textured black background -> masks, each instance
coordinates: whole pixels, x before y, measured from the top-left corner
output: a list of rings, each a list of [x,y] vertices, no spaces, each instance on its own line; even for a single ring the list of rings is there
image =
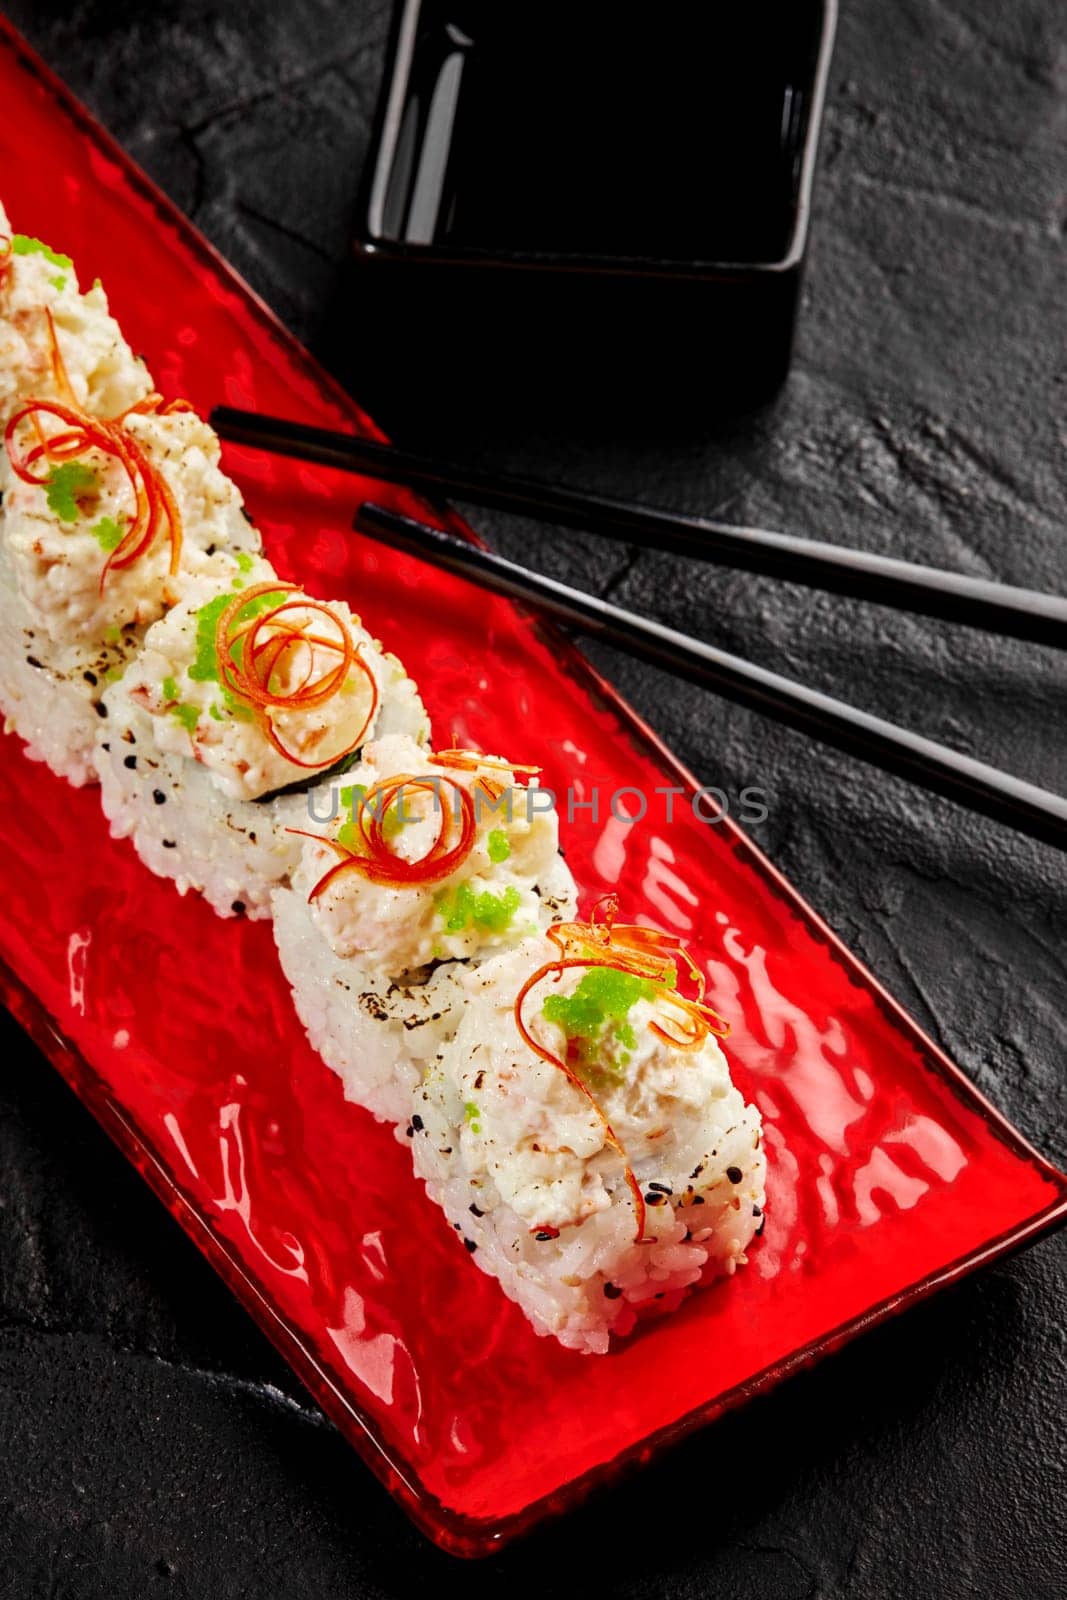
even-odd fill
[[[488,1565],[460,1569],[425,1543],[318,1413],[227,1293],[54,1075],[5,1021],[0,1099],[0,1593],[10,1597],[397,1596],[458,1577],[477,1595],[587,1588],[624,1596],[1060,1596],[1067,1592],[1064,1502],[1065,1295],[1062,1236],[976,1278],[692,1441],[668,1459]],[[482,413],[405,395],[381,373],[360,396],[412,440],[435,433],[468,455],[678,506],[744,517],[1033,586],[1066,588],[1064,403],[1067,57],[1061,0],[845,0],[821,157],[815,238],[793,378],[777,405],[753,421],[621,428],[597,419],[516,421],[500,393]],[[757,782],[774,795],[760,842],[993,1100],[1057,1161],[1066,1160],[1063,1072],[1067,871],[1062,857],[600,650],[596,657],[695,772],[733,792]],[[378,86],[388,7],[326,0],[240,5],[10,2],[6,11],[98,115],[300,335],[331,359],[329,322]],[[493,538],[543,566],[1063,790],[1066,786],[1063,659],[1050,652],[615,547],[495,518]]]

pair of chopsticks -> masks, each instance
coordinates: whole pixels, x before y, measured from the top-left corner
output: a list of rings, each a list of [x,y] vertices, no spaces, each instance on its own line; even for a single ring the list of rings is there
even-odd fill
[[[1041,643],[1067,647],[1067,599],[774,532],[699,519],[449,463],[378,442],[221,406],[210,420],[223,439],[412,488],[660,549]],[[356,527],[371,537],[502,595],[524,602],[576,629],[661,667],[1047,843],[1067,849],[1067,799],[688,635],[551,579],[415,519],[368,502],[357,512]]]

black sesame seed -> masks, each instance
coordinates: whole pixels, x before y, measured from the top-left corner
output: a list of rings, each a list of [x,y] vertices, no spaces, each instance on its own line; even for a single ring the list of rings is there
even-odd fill
[[[405,1130],[405,1136],[410,1139],[414,1137],[414,1128],[410,1123]]]
[[[736,1166],[731,1166],[726,1169],[726,1175],[730,1182],[734,1184],[740,1183],[743,1178],[743,1174],[742,1169]]]
[[[657,1182],[650,1182],[648,1188],[652,1191],[656,1191],[668,1196],[673,1193],[672,1189],[668,1186]]]
[[[755,1237],[759,1237],[763,1234],[766,1224],[766,1217],[761,1217],[759,1224],[755,1231]]]
[[[758,1205],[753,1205],[752,1210],[752,1216],[758,1217],[762,1215],[762,1208]]]
[[[467,1238],[464,1238],[463,1243],[468,1252],[473,1254],[478,1248],[477,1244],[473,1241]]]
[[[549,1242],[554,1236],[553,1234],[545,1231],[540,1231],[535,1234],[535,1239],[539,1242]]]
[[[84,680],[94,687],[99,682],[96,674],[90,670],[85,670],[83,674]]]
[[[693,1196],[692,1205],[705,1205],[705,1196],[698,1194]]]
[[[26,658],[28,664],[32,667],[41,670],[42,664],[35,656],[28,655]]]
[[[167,798],[165,793],[158,789],[153,790],[153,799],[155,804],[160,805],[164,804]]]
[[[412,1125],[415,1131],[422,1131],[424,1125],[420,1115],[415,1114],[411,1119]]]
[[[613,1283],[609,1282],[604,1284],[603,1292],[606,1298],[611,1299],[616,1299],[620,1297],[622,1293],[621,1289]]]
[[[661,1193],[647,1192],[644,1197],[645,1203],[650,1206],[659,1206],[665,1204],[667,1197]]]
[[[172,849],[176,848],[176,842],[174,841],[164,839],[162,842],[162,847],[166,849]]]
[[[102,701],[95,704],[95,710],[98,716],[105,719],[108,715],[108,711],[106,706]]]
[[[475,1216],[479,1218],[484,1217],[484,1212],[475,1204],[472,1203],[469,1207],[470,1212]]]
[[[238,916],[243,915],[246,909],[245,903],[240,900],[235,900],[231,905],[231,910]]]
[[[137,755],[127,755],[124,759],[124,765],[126,768],[131,770],[136,768],[137,762]]]
[[[691,1179],[695,1179],[699,1177],[703,1170],[703,1163],[697,1165],[697,1166],[690,1175]]]

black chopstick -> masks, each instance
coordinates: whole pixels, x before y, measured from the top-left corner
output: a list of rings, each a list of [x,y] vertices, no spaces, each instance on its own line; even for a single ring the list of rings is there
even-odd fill
[[[225,440],[412,487],[431,496],[443,495],[493,509],[516,512],[570,527],[772,576],[893,607],[1036,642],[1067,647],[1067,599],[826,543],[712,520],[699,519],[473,467],[457,465],[379,442],[220,405],[211,414],[211,423]]]
[[[373,538],[505,596],[532,605],[584,633],[605,640],[632,654],[850,753],[1046,843],[1067,849],[1067,799],[682,633],[528,569],[455,536],[370,502],[357,512],[355,527]]]

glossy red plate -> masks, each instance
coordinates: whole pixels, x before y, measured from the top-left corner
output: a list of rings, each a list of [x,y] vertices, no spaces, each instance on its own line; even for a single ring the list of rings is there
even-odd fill
[[[73,791],[24,758],[18,741],[1,742],[0,818],[6,874],[0,924],[5,1000],[163,1199],[384,1483],[432,1538],[455,1553],[482,1554],[605,1478],[945,1283],[1050,1228],[1067,1211],[1067,1180],[1027,1145],[904,1014],[740,833],[696,822],[683,798],[667,824],[663,799],[635,826],[578,813],[564,830],[568,858],[588,898],[620,885],[626,910],[684,934],[708,969],[712,1001],[734,1022],[730,1053],[739,1086],[762,1107],[770,1162],[767,1226],[747,1269],[731,1283],[704,1291],[603,1358],[580,1357],[536,1336],[428,1203],[392,1133],[343,1100],[340,1084],[309,1049],[290,1006],[267,926],[225,922],[145,872],[127,845],[110,841],[94,793]],[[547,783],[607,799],[621,785],[693,787],[693,781],[580,657],[504,603],[357,539],[347,531],[364,486],[354,479],[231,448],[226,455],[279,567],[325,595],[348,598],[407,660],[439,729],[544,765]],[[99,273],[134,348],[145,353],[161,387],[206,409],[219,400],[357,430],[371,425],[2,22],[0,26],[0,171],[13,225],[74,254],[83,283]],[[416,502],[376,486],[373,493],[412,510]]]

